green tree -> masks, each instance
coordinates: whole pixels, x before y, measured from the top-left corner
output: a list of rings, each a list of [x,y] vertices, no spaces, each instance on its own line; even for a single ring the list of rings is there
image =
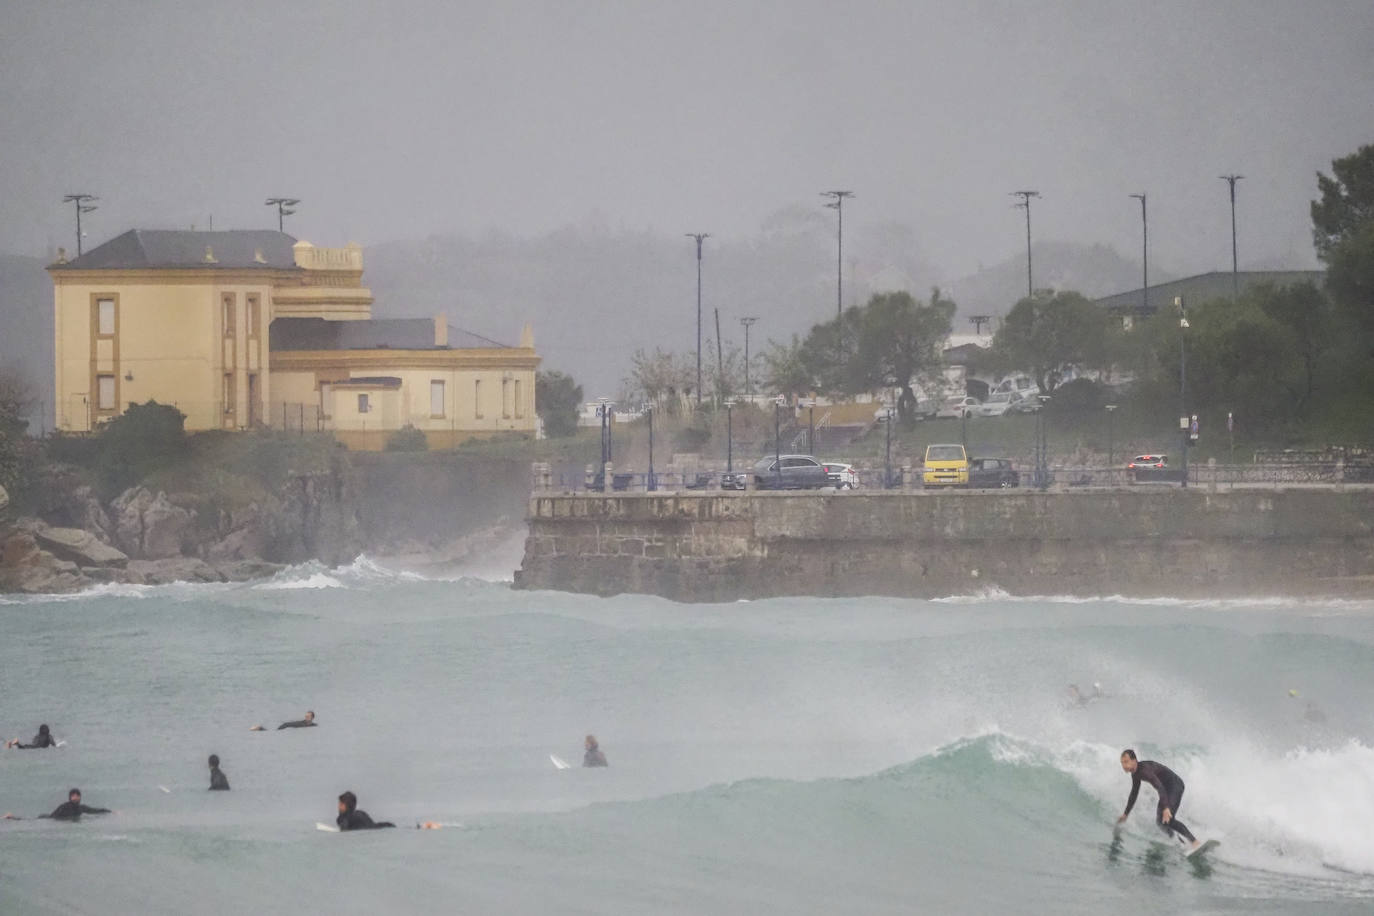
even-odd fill
[[[1107,313],[1077,292],[1067,291],[1058,293],[1046,292],[1020,300],[1004,319],[994,338],[994,361],[1007,368],[1023,370],[1033,376],[1042,392],[1051,394],[1071,368],[1101,368],[1107,364],[1112,353],[1113,322]]]
[[[1331,177],[1319,172],[1317,177],[1321,200],[1311,202],[1314,242],[1318,255],[1328,265],[1327,289],[1365,335],[1374,333],[1374,145],[1365,145],[1353,154],[1333,161]]]
[[[640,395],[670,415],[676,415],[684,398],[691,395],[695,386],[695,362],[688,366],[688,359],[672,352],[657,348],[651,353],[637,349],[632,357],[630,374],[624,385],[632,397]]]
[[[180,461],[186,456],[187,448],[184,426],[185,415],[174,407],[150,400],[145,404],[131,404],[126,411],[105,424],[99,434],[100,448],[97,467],[105,494],[110,497],[135,484],[152,472]]]
[[[420,452],[429,450],[427,435],[412,424],[407,424],[389,436],[385,444],[385,450],[389,452]]]
[[[943,347],[950,333],[956,307],[954,302],[941,297],[939,289],[934,288],[929,303],[924,305],[905,292],[876,294],[850,317],[853,345],[845,361],[842,381],[847,392],[852,394],[893,387],[901,390],[897,405],[902,422],[913,423],[917,400],[912,386],[915,381],[931,377],[943,368]]]
[[[1299,370],[1284,381],[1294,401],[1295,414],[1302,417],[1307,411],[1314,396],[1320,363],[1329,352],[1334,333],[1332,304],[1324,292],[1309,282],[1285,287],[1262,286],[1250,291],[1246,297],[1253,300],[1263,314],[1277,323],[1283,330]]]
[[[536,373],[536,411],[543,422],[545,435],[552,437],[565,437],[574,435],[577,431],[578,415],[583,398],[583,389],[567,374],[555,371]]]
[[[770,340],[768,348],[763,355],[764,371],[763,385],[775,393],[794,398],[816,389],[816,379],[807,361],[802,342],[798,335],[794,334],[790,342],[780,343]]]

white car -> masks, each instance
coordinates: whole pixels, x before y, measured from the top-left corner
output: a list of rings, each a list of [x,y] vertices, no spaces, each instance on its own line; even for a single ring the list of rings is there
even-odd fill
[[[859,485],[858,476],[853,466],[849,464],[826,462],[824,465],[830,484],[838,489],[856,489]]]
[[[976,397],[968,396],[957,396],[943,400],[936,414],[936,418],[960,418],[966,415],[975,416],[975,409],[981,402]]]
[[[1024,399],[1021,393],[1015,391],[995,392],[988,400],[978,405],[971,411],[971,415],[981,417],[997,417],[1005,414],[1016,406]]]

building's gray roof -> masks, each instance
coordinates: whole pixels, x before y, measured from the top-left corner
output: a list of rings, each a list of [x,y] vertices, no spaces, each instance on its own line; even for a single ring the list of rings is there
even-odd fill
[[[1162,306],[1172,306],[1174,296],[1183,296],[1186,304],[1195,305],[1209,300],[1231,298],[1233,291],[1233,277],[1230,271],[1216,271],[1149,286],[1149,310],[1144,307],[1144,290],[1140,288],[1094,300],[1096,304],[1116,313],[1152,314]],[[1267,284],[1280,287],[1308,283],[1320,286],[1324,284],[1325,272],[1317,270],[1296,270],[1292,271],[1240,271],[1235,278],[1242,292],[1257,286]]]
[[[444,349],[434,346],[434,322],[430,319],[381,319],[332,321],[320,318],[278,318],[272,322],[269,332],[270,351],[395,349],[402,350],[421,350]],[[449,325],[447,349],[507,348],[507,345]]]
[[[180,230],[148,230],[132,229],[63,264],[53,265],[62,269],[116,270],[121,269],[252,269],[273,270],[296,269],[293,247],[297,240],[288,234],[270,230],[194,231]],[[213,255],[213,263],[206,260],[207,246]],[[260,252],[262,261],[255,259]]]

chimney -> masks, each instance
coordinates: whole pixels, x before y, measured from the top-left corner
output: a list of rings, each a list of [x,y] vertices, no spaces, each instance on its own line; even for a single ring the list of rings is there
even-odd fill
[[[68,262],[66,250],[64,247],[59,247],[57,253],[57,263],[64,264]]]
[[[217,263],[217,260],[214,256],[210,245],[205,245],[204,263]]]
[[[446,313],[441,313],[434,315],[434,344],[436,348],[446,348],[449,346],[448,335],[448,326]]]
[[[533,333],[531,324],[526,322],[522,328],[520,339],[520,347],[527,349],[534,349]]]
[[[266,262],[261,248],[255,248],[253,260],[257,263],[265,264]]]

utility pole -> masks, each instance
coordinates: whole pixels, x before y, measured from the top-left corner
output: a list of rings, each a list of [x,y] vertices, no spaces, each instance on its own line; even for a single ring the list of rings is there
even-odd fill
[[[721,336],[719,310],[717,307],[714,311],[714,320],[716,333],[717,353],[717,399],[725,398],[725,382],[723,358],[723,346]],[[718,406],[719,400],[712,402]]]
[[[1187,406],[1186,369],[1186,332],[1190,326],[1188,321],[1183,296],[1175,296],[1174,303],[1179,310],[1180,344],[1180,418],[1181,440],[1181,488],[1186,489],[1188,485],[1188,452],[1191,427]]]
[[[753,324],[757,322],[758,317],[743,317],[739,319],[744,328],[745,334],[745,378],[746,398],[751,398],[752,392],[750,381],[750,329]]]
[[[100,198],[96,196],[83,193],[66,194],[63,198],[63,203],[74,203],[76,217],[77,257],[81,256],[83,250],[81,220],[82,214],[91,212],[99,208],[92,203]]]
[[[710,237],[710,233],[685,233],[685,237],[694,238],[696,245],[697,277],[697,326],[696,359],[697,366],[696,377],[696,403],[699,408],[701,404],[702,370],[701,349],[702,337],[701,277],[702,271],[702,244],[705,239]]]
[[[1148,315],[1148,229],[1146,193],[1128,195],[1140,201],[1141,207],[1143,232],[1142,253],[1142,262],[1143,280],[1142,293],[1143,297],[1142,314]]]
[[[1034,190],[1019,190],[1011,192],[1011,196],[1020,197],[1021,201],[1013,205],[1018,208],[1024,208],[1026,212],[1027,266],[1028,299],[1033,296],[1033,284],[1031,242],[1031,199],[1040,197],[1039,192]]]
[[[295,213],[295,209],[290,209],[302,202],[298,199],[282,197],[272,197],[265,200],[265,205],[270,206],[276,206],[278,210],[279,226],[279,231],[284,233],[284,217]]]
[[[975,326],[975,334],[981,336],[982,332],[982,328],[984,324],[990,324],[992,320],[992,316],[986,315],[974,315],[968,317],[968,321]]]
[[[1233,299],[1238,299],[1239,294],[1238,287],[1238,258],[1236,220],[1236,182],[1245,177],[1238,174],[1219,175],[1221,180],[1227,181],[1229,185],[1231,214],[1233,261]]]

